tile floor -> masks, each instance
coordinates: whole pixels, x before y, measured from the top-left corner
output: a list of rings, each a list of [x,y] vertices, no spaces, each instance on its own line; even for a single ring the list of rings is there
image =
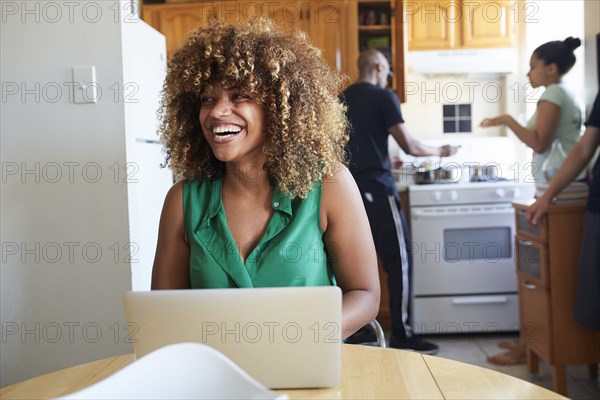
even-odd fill
[[[495,370],[533,383],[552,390],[552,373],[548,364],[540,360],[540,370],[537,377],[530,377],[525,365],[509,366],[497,366],[487,363],[486,357],[505,351],[497,347],[499,340],[517,340],[517,335],[500,335],[446,336],[431,336],[426,339],[438,344],[441,350],[435,355]],[[600,379],[589,379],[588,368],[583,365],[567,366],[568,383],[568,397],[572,399],[600,399]]]

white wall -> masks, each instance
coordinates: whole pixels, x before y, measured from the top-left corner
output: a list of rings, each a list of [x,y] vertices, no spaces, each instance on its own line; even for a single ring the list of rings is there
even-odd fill
[[[537,101],[544,88],[535,90],[531,89],[527,76],[531,54],[540,45],[552,40],[563,40],[569,36],[578,37],[583,41],[583,27],[584,3],[589,3],[582,0],[528,1],[520,3],[518,19],[519,56],[520,60],[517,72],[507,76],[507,87],[511,88],[510,95],[506,100],[506,113],[511,115],[524,125],[533,114],[536,108]],[[563,81],[567,86],[579,99],[583,108],[584,71],[586,67],[583,59],[583,46],[576,51],[577,62],[570,72],[566,75]],[[507,136],[513,139],[517,158],[524,172],[529,170],[529,164],[532,154],[532,150],[519,140],[507,127],[505,131]]]
[[[124,318],[121,302],[121,294],[131,287],[130,266],[126,263],[123,248],[128,242],[127,190],[122,178],[126,158],[123,107],[113,99],[115,85],[123,85],[121,64],[120,16],[115,16],[115,2],[95,2],[86,9],[86,2],[77,2],[70,15],[66,2],[52,2],[60,8],[61,16],[42,2],[2,2],[1,46],[2,50],[1,80],[3,85],[1,150],[2,170],[1,217],[2,254],[0,302],[2,330],[0,380],[1,386],[75,364],[131,351],[130,345],[125,343]],[[65,82],[71,82],[71,66],[95,65],[102,95],[96,104],[71,104]],[[25,87],[32,93],[22,94]]]
[[[525,52],[529,57],[538,46],[549,41],[562,40],[570,36],[580,38],[584,43],[584,4],[585,0],[553,1],[536,0],[538,1],[527,1],[528,7],[525,23]],[[569,73],[564,76],[563,82],[577,97],[583,107],[584,89],[585,85],[584,80],[585,63],[584,54],[584,45],[575,50],[576,63]],[[535,110],[537,101],[543,90],[529,89],[526,96],[526,113],[528,119]],[[528,71],[529,59],[526,60],[523,76]],[[528,82],[525,77],[523,83]]]
[[[415,73],[409,73],[406,78],[407,100],[402,106],[402,112],[411,133],[420,139],[430,139],[443,137],[462,138],[467,138],[475,136],[498,136],[501,132],[499,128],[484,129],[478,126],[483,118],[496,115],[503,111],[506,95],[505,81],[503,75],[489,74],[445,74],[426,75]],[[472,104],[472,132],[443,134],[443,108],[444,104]]]
[[[584,18],[585,52],[585,99],[588,115],[591,110],[595,98],[599,90],[598,73],[597,69],[598,57],[596,43],[596,36],[600,31],[600,1],[586,1],[584,5],[585,19]]]
[[[586,118],[590,114],[595,99],[599,92],[598,69],[598,57],[600,56],[597,51],[596,36],[600,31],[600,18],[597,17],[600,15],[600,1],[586,1],[584,6],[585,16],[584,24],[585,40],[585,90]],[[590,173],[598,157],[600,157],[600,150],[597,150],[595,156],[588,165]]]

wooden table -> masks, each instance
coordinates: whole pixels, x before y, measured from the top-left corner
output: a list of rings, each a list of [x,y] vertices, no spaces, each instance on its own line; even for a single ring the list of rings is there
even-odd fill
[[[558,394],[525,381],[491,370],[439,357],[423,355],[414,352],[357,345],[343,345],[342,360],[342,377],[339,386],[327,389],[281,390],[292,399],[430,399],[565,399]],[[133,361],[135,357],[131,354],[108,358],[84,364],[38,377],[0,389],[0,399],[42,399],[58,397],[86,387],[108,376]]]

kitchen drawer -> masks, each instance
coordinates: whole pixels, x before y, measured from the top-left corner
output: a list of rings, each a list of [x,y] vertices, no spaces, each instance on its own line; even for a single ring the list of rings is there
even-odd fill
[[[543,217],[539,222],[537,226],[530,225],[526,219],[526,208],[516,207],[516,213],[515,211],[516,221],[516,230],[518,234],[521,234],[535,240],[537,240],[543,243],[547,243],[547,218]]]
[[[550,292],[542,286],[532,282],[526,274],[519,272],[519,290],[520,312],[520,336],[522,341],[529,346],[540,356],[545,360],[553,362],[553,355],[551,351],[551,344],[553,339],[551,336],[552,318],[550,296]]]
[[[411,324],[414,332],[422,334],[454,334],[480,332],[488,333],[495,332],[517,331],[519,327],[519,299],[517,294],[465,295],[434,297],[417,297],[412,300],[413,320]]]
[[[546,289],[550,289],[550,281],[548,255],[547,246],[518,233],[515,238],[515,247],[516,251],[515,258],[517,271],[526,275],[528,280]]]

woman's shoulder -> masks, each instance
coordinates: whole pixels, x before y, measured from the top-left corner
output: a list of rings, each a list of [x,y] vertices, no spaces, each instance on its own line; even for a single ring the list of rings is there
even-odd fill
[[[183,196],[184,188],[183,181],[178,181],[169,189],[165,197],[161,218],[161,222],[163,219],[170,224],[172,221],[181,220],[183,213]]]
[[[338,162],[333,174],[323,180],[322,188],[321,209],[321,223],[323,231],[326,231],[330,222],[352,216],[356,211],[358,207],[362,207],[362,202],[360,193],[353,177],[346,166]]]
[[[340,162],[336,162],[334,169],[332,174],[325,176],[322,182],[322,190],[333,190],[340,187],[338,184],[344,185],[355,181],[348,169],[344,164]]]
[[[183,196],[185,180],[179,180],[173,184],[167,193],[166,197],[167,201],[170,199],[177,198],[181,199]]]
[[[325,177],[322,183],[322,194],[321,205],[330,206],[334,207],[341,204],[347,196],[353,195],[358,192],[355,181],[349,170],[344,164],[337,162],[333,173],[329,176]]]
[[[546,87],[545,91],[541,94],[539,101],[548,101],[556,104],[560,106],[561,105],[566,102],[571,102],[571,103],[575,101],[575,97],[571,91],[562,83],[555,83]]]
[[[183,206],[183,210],[196,209],[205,209],[210,206],[219,203],[221,192],[220,187],[216,187],[222,183],[220,179],[209,180],[183,179],[174,184],[170,191],[173,191],[173,196],[178,196],[179,201]]]

